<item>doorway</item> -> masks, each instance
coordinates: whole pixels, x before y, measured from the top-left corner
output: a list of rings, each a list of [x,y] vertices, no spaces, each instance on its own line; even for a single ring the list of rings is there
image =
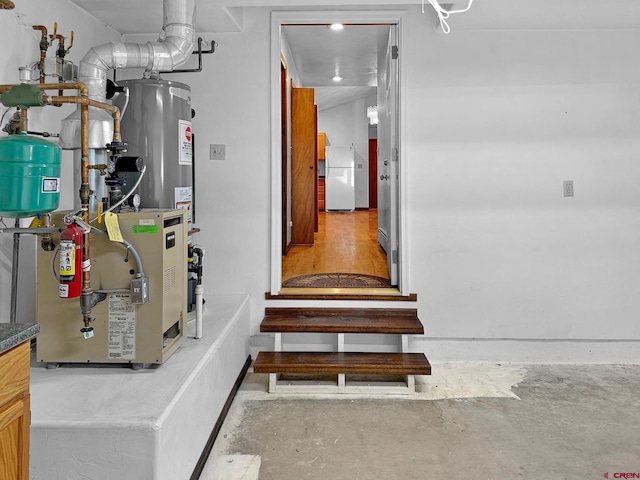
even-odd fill
[[[283,28],[292,25],[300,26],[307,25],[327,25],[336,21],[351,25],[394,25],[399,34],[396,45],[400,45],[402,38],[402,24],[405,12],[354,12],[272,12],[272,57],[278,59],[278,67],[280,67],[280,55],[283,48]],[[272,192],[279,192],[278,196],[272,195],[273,204],[272,215],[271,293],[276,296],[282,284],[282,258],[283,246],[288,242],[285,238],[287,221],[283,207],[288,198],[282,191],[281,179],[288,176],[288,172],[283,172],[282,167],[287,164],[283,161],[278,164],[272,163]],[[406,255],[398,255],[404,251],[404,237],[401,233],[398,223],[397,246],[393,257],[398,261],[397,285],[403,296],[407,290],[404,265]],[[283,152],[282,145],[283,139],[280,128],[282,111],[272,110],[272,125],[273,151],[278,150],[279,154]],[[280,90],[281,83],[279,76],[272,75],[272,97],[275,101],[271,105],[281,105]],[[400,145],[403,139],[402,130],[398,129],[398,143],[395,160],[399,163],[396,168],[398,185],[402,184],[403,171],[400,167]],[[403,219],[403,199],[399,196],[395,207],[398,219]],[[396,111],[401,111],[403,105],[402,84],[398,83],[399,94]],[[368,139],[367,137],[363,162],[368,171]],[[369,207],[368,187],[364,189],[366,195],[364,207]],[[398,64],[399,77],[402,77],[402,66]],[[383,161],[389,162],[392,154],[388,154]],[[365,213],[370,220],[371,211]],[[389,115],[396,112],[387,111]],[[401,126],[398,118],[397,126]]]

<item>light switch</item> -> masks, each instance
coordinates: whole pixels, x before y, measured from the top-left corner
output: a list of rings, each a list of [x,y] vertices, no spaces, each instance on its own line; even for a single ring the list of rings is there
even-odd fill
[[[564,181],[563,182],[563,193],[564,197],[573,197],[574,195],[574,188],[573,181],[571,180],[566,180]]]
[[[224,144],[210,144],[210,159],[213,160],[225,160],[226,154],[226,145]]]

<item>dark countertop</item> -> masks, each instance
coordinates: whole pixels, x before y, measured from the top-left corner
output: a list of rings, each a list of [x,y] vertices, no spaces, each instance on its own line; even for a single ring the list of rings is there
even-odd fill
[[[0,323],[0,354],[1,354],[22,343],[29,340],[37,335],[41,327],[36,323],[17,323],[13,324],[7,323]]]

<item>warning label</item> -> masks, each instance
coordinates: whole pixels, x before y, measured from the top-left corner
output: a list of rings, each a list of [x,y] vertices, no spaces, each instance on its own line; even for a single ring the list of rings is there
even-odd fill
[[[179,121],[179,165],[192,165],[193,155],[193,150],[191,122],[180,120]]]
[[[110,359],[135,360],[135,342],[136,328],[135,307],[131,302],[131,298],[130,294],[122,293],[124,294],[112,294],[109,296],[108,335],[108,355]]]

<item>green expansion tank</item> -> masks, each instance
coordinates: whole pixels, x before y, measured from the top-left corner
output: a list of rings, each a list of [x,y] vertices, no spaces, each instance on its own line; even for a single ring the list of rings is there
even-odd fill
[[[23,133],[0,138],[0,217],[27,217],[42,213],[50,212],[58,208],[60,187],[60,174],[61,150],[59,146],[51,142]]]

